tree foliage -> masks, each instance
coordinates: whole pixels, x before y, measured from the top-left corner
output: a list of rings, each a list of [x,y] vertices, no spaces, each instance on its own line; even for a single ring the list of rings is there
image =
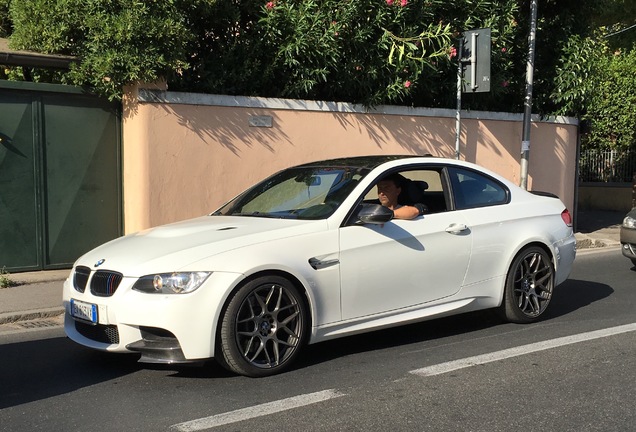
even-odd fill
[[[553,88],[550,94],[551,103],[547,111],[552,113],[579,117],[584,125],[581,142],[583,149],[612,149],[623,151],[630,149],[636,150],[636,80],[634,59],[636,55],[636,6],[633,1],[619,0],[610,0],[591,5],[592,18],[590,32],[580,32],[560,41],[558,45],[557,65],[553,75]]]
[[[218,93],[286,97],[343,101],[373,105],[384,103],[398,103],[422,106],[453,106],[455,102],[456,72],[457,66],[453,50],[460,32],[481,27],[492,27],[494,60],[493,75],[501,85],[490,101],[497,101],[502,94],[513,93],[513,69],[524,51],[517,49],[519,9],[517,1],[462,0],[452,3],[441,0],[278,0],[269,2],[248,0],[234,3],[216,2],[191,26],[196,34],[191,66],[178,81],[171,83],[172,88]],[[489,102],[477,101],[485,106]]]
[[[457,42],[461,32],[481,28],[491,28],[491,92],[463,95],[463,108],[513,112],[523,111],[530,9],[531,0],[281,0],[0,0],[0,37],[10,37],[12,48],[76,56],[81,60],[67,73],[33,70],[24,75],[19,68],[0,68],[0,77],[85,85],[112,99],[120,98],[123,84],[164,78],[172,90],[238,95],[326,100],[359,103],[369,106],[390,103],[418,106],[453,108],[456,102]],[[625,147],[630,133],[613,134],[598,116],[612,120],[614,125],[628,128],[630,120],[609,111],[622,105],[613,98],[620,96],[624,106],[634,94],[633,53],[636,28],[629,30],[636,22],[636,3],[632,0],[540,0],[539,4],[534,81],[533,110],[538,113],[572,115],[592,120],[600,135],[589,135],[588,145]]]
[[[0,0],[0,38],[5,38],[11,34],[12,30],[11,21],[9,15],[9,0]]]
[[[245,1],[234,4],[216,2],[194,27],[198,32],[191,66],[175,84],[177,88],[218,93],[320,99],[374,104],[400,100],[410,91],[411,86],[427,67],[429,75],[438,69],[434,59],[449,65],[450,48],[453,42],[450,25],[431,20],[434,1],[427,7],[413,7],[406,1],[349,1],[279,0],[275,2]],[[407,35],[409,39],[399,39]]]
[[[355,102],[370,105],[395,102],[415,105],[446,106],[454,104],[455,66],[451,53],[459,32],[481,27],[491,27],[496,61],[493,74],[502,85],[489,101],[517,89],[513,70],[524,50],[515,46],[519,37],[519,6],[517,1],[461,0],[452,4],[442,0],[278,0],[270,2],[251,0],[218,1],[208,0],[189,1],[91,0],[3,0],[9,2],[12,47],[21,49],[78,56],[82,60],[63,76],[37,71],[35,78],[87,85],[112,98],[120,97],[122,84],[166,77],[172,89],[232,94],[289,97]],[[477,106],[489,103],[475,100]]]
[[[636,44],[636,4],[635,0],[606,0],[600,3],[600,7],[597,14],[593,17],[593,21],[596,28],[601,28],[606,30],[607,42],[610,47],[614,49],[628,49]]]
[[[636,151],[636,47],[628,51],[611,51],[609,55],[599,56],[595,61],[588,98],[589,100],[583,119],[590,124],[589,131],[583,136],[583,148],[612,149],[621,151],[632,150]]]
[[[58,80],[64,83],[87,85],[112,99],[120,96],[123,85],[137,81],[152,81],[185,67],[187,55],[185,48],[191,36],[188,29],[184,12],[192,2],[173,0],[142,1],[138,0],[22,0],[10,2],[9,8],[13,29],[10,42],[14,48],[32,50],[37,52],[77,56],[81,61],[73,64],[70,72],[66,74],[41,73],[42,80]]]

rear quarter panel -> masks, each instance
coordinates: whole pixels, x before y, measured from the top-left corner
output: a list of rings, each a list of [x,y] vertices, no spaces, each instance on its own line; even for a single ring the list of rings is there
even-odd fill
[[[532,243],[540,243],[548,247],[553,258],[558,255],[557,246],[559,242],[572,236],[572,228],[566,226],[561,217],[561,212],[566,208],[560,200],[546,197],[534,196],[524,191],[520,196],[513,196],[510,203],[496,206],[464,210],[473,238],[473,251],[464,283],[464,287],[477,284],[489,279],[498,280],[502,291],[506,275],[514,257],[525,247]]]

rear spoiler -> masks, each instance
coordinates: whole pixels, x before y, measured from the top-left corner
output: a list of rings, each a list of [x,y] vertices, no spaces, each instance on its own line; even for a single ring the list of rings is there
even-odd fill
[[[531,193],[535,195],[542,196],[559,199],[560,198],[556,195],[552,193],[543,191],[528,191]]]

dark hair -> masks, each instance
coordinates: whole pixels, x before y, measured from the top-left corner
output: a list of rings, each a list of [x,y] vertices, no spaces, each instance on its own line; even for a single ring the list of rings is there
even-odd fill
[[[393,173],[381,178],[379,181],[392,181],[396,187],[402,187],[406,180],[403,176],[398,173]]]

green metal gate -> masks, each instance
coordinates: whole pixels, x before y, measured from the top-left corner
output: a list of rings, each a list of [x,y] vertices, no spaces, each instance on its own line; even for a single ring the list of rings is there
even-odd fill
[[[119,105],[84,93],[83,89],[67,86],[0,81],[0,267],[12,272],[42,269],[67,268],[82,254],[92,248],[121,234],[121,176],[120,161],[121,135],[120,131],[121,117]]]

